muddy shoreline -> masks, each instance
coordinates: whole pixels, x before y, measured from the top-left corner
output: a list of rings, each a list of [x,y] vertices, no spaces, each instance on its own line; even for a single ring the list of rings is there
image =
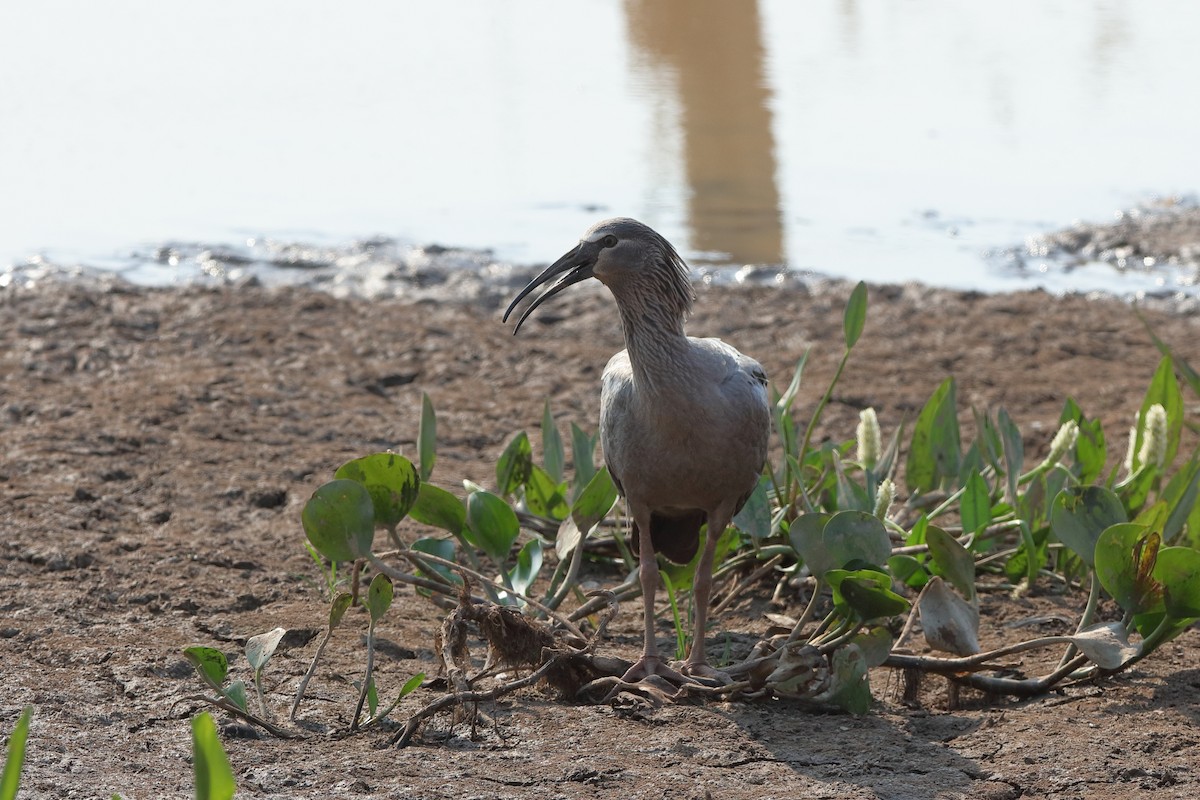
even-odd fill
[[[598,287],[569,293],[530,321],[517,339],[499,322],[500,290],[462,302],[342,298],[304,288],[153,289],[51,285],[0,292],[0,424],[3,430],[0,654],[0,729],[10,730],[24,704],[36,707],[22,797],[188,797],[192,790],[187,721],[201,687],[180,653],[190,643],[219,647],[236,658],[246,637],[278,626],[315,631],[327,613],[317,577],[303,546],[298,512],[311,492],[346,459],[387,448],[413,453],[423,391],[429,393],[438,412],[439,456],[433,482],[456,491],[464,478],[493,486],[495,459],[514,432],[536,432],[546,397],[559,421],[595,429],[600,369],[622,341],[611,301]],[[280,797],[779,797],[1192,797],[1200,787],[1192,753],[1200,742],[1200,635],[1193,631],[1113,682],[1025,702],[970,696],[951,710],[943,687],[930,682],[918,710],[901,705],[896,676],[874,677],[877,709],[864,718],[814,714],[783,704],[669,708],[647,721],[624,720],[605,707],[575,706],[531,690],[491,709],[499,727],[479,734],[434,724],[421,745],[398,753],[377,749],[384,734],[335,741],[224,738],[243,796]],[[884,285],[872,288],[866,329],[816,437],[850,438],[861,407],[875,406],[886,435],[915,414],[942,377],[957,376],[963,425],[970,431],[970,407],[1006,408],[1025,432],[1028,457],[1044,452],[1068,395],[1104,424],[1115,459],[1159,357],[1129,305],[1110,298],[1056,297],[1034,291],[999,296]],[[761,361],[775,382],[786,382],[798,357],[812,350],[797,408],[804,417],[829,381],[841,352],[842,309],[849,287],[831,281],[802,290],[701,286],[690,333],[724,337]],[[432,647],[441,612],[405,590],[380,629],[388,648],[377,680],[389,686],[433,665]],[[315,682],[313,716],[335,726],[361,668],[361,620],[355,620]],[[1005,623],[1071,614],[1083,598],[1047,589],[1022,599],[988,598],[989,644],[1006,635]],[[1146,313],[1158,334],[1200,365],[1200,321],[1193,313],[1149,308]],[[718,618],[713,636],[761,636],[769,606],[765,587]],[[312,652],[300,647],[275,656],[268,698],[282,709]],[[620,614],[606,646],[627,655],[638,647],[637,609]],[[1184,393],[1189,415],[1200,411],[1196,398]],[[407,522],[404,537],[426,534]]]

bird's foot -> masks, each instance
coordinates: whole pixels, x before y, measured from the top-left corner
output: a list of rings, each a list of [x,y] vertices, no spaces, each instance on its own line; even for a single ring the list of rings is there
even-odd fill
[[[730,685],[734,681],[729,674],[714,668],[703,662],[694,663],[690,662],[684,662],[679,665],[679,671],[692,683],[715,688]]]
[[[686,676],[667,664],[659,656],[643,656],[620,678],[623,683],[636,683],[641,682],[652,676],[656,676],[677,687],[689,682]]]

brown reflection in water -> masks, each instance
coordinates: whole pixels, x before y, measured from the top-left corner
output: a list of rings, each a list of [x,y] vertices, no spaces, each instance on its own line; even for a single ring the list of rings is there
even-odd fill
[[[725,253],[736,263],[780,263],[783,259],[783,239],[768,91],[764,83],[764,57],[758,8],[751,0],[625,0],[631,42],[650,64],[666,72],[678,93],[685,173],[690,188],[689,209],[692,249]]]

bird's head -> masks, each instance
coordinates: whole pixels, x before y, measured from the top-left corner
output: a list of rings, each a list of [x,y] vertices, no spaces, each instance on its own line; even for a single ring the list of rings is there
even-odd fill
[[[549,266],[518,293],[504,314],[505,322],[520,301],[538,287],[549,284],[522,313],[514,330],[514,335],[535,308],[570,285],[593,277],[606,284],[620,301],[624,298],[641,303],[653,303],[668,314],[682,318],[690,311],[694,296],[688,268],[671,244],[653,229],[631,218],[614,218],[597,223],[584,234],[578,245]]]

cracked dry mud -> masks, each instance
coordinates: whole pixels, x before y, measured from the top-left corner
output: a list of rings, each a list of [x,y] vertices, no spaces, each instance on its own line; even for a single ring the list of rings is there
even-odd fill
[[[21,797],[191,797],[189,719],[201,687],[180,651],[201,643],[234,654],[233,674],[245,678],[244,638],[275,627],[318,630],[328,612],[298,524],[303,501],[344,460],[390,447],[412,454],[423,390],[432,396],[439,415],[439,458],[433,482],[457,490],[463,477],[490,485],[495,458],[515,431],[536,431],[546,396],[560,419],[595,429],[600,369],[622,342],[609,297],[582,287],[539,315],[516,340],[498,320],[498,297],[474,304],[340,300],[306,290],[155,290],[50,286],[0,294],[0,520],[0,730],[10,731],[23,705],[35,707]],[[382,748],[387,733],[293,741],[249,737],[235,725],[222,734],[243,797],[470,798],[1187,798],[1200,796],[1200,638],[1193,629],[1123,676],[1022,702],[964,692],[953,708],[940,678],[924,681],[919,709],[900,703],[901,676],[884,670],[872,675],[877,705],[866,717],[815,713],[786,702],[680,705],[636,719],[527,690],[485,709],[495,722],[476,731],[439,720],[408,750]],[[1030,457],[1043,453],[1067,395],[1104,421],[1116,458],[1158,356],[1129,307],[1113,300],[1056,299],[1038,292],[994,296],[875,286],[866,330],[817,436],[851,437],[860,407],[875,406],[886,433],[915,414],[941,377],[957,375],[963,423],[969,427],[970,405],[1007,409],[1025,432]],[[798,410],[805,416],[829,380],[841,350],[841,314],[848,287],[833,285],[814,290],[702,289],[690,332],[725,337],[761,360],[776,381],[786,381],[798,356],[812,348]],[[416,671],[433,671],[433,638],[444,614],[403,587],[382,624],[377,680],[386,693]],[[983,643],[987,648],[1034,633],[1058,633],[1084,601],[1046,584],[1026,598],[985,595]],[[344,726],[362,664],[363,617],[352,612],[311,687],[304,717],[330,727]],[[799,599],[774,609],[764,585],[715,620],[711,647],[750,642],[766,630],[765,611],[798,613]],[[281,718],[316,643],[278,651],[268,668],[268,696]],[[1200,366],[1200,323],[1192,316],[1151,311],[1156,332]],[[622,609],[603,647],[627,656],[637,651],[640,618],[636,602]],[[399,720],[429,699],[418,691],[395,713]],[[586,577],[611,585],[621,576],[597,570]],[[406,522],[402,536],[424,533]]]

